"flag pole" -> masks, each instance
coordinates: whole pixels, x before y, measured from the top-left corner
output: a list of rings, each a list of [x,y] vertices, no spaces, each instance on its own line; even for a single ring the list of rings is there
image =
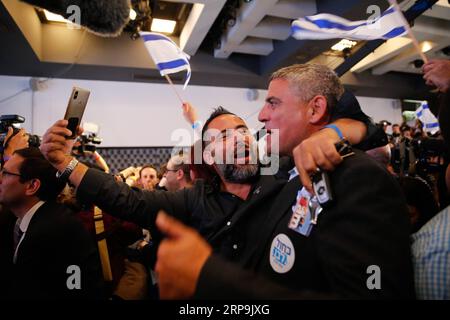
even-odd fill
[[[170,77],[166,74],[167,75],[164,75],[167,80],[171,86],[173,90],[180,101],[182,105],[184,102],[180,95],[176,89]]]
[[[400,7],[399,6],[396,0],[388,0],[390,4],[394,6],[394,7],[400,14],[409,37],[412,41],[415,48],[424,62],[424,63],[428,63],[428,59],[425,55],[421,49],[417,40],[408,22],[405,18]]]

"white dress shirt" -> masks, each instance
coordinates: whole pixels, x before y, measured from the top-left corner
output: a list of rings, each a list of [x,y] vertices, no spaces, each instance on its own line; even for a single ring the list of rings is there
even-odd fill
[[[30,222],[36,212],[45,202],[43,201],[38,201],[37,203],[26,212],[22,219],[19,227],[20,229],[23,233],[21,237],[14,253],[13,260],[14,264],[16,262],[17,254],[19,248],[21,243],[25,236]]]

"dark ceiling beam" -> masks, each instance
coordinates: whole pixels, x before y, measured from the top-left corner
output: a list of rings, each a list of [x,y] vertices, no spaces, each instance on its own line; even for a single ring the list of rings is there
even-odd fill
[[[344,75],[348,71],[360,61],[365,58],[368,54],[372,53],[375,49],[382,45],[386,41],[381,39],[369,41],[354,53],[350,56],[346,58],[342,64],[335,68],[335,72],[340,76]],[[414,20],[427,10],[433,6],[438,0],[419,0],[410,8],[404,12],[405,17],[410,24],[412,24]]]
[[[110,81],[139,82],[146,83],[167,83],[164,77],[161,77],[157,70],[124,67],[108,66],[86,65],[78,64],[72,65],[68,64],[43,62],[32,64],[25,61],[22,63],[16,59],[6,63],[1,62],[0,67],[0,75],[48,78],[75,79]],[[205,67],[194,71],[196,76],[191,78],[190,85],[248,88],[266,89],[266,80],[256,74],[242,72],[238,73],[230,72],[225,72],[219,70],[227,67],[218,67],[215,69]],[[180,85],[184,84],[185,77],[185,73],[181,72],[170,76],[174,83]]]
[[[358,96],[375,97],[379,97],[397,99],[415,99],[422,100],[429,97],[430,93],[421,76],[417,74],[411,74],[396,72],[391,72],[382,76],[381,81],[379,76],[371,74],[370,69],[361,73],[347,73],[342,76],[341,80],[345,87],[356,95]]]
[[[336,41],[335,39],[318,41],[316,40],[297,40],[291,37],[284,41],[274,41],[274,49],[272,53],[267,56],[260,57],[260,71],[261,75],[266,76],[281,67],[287,66],[296,63],[305,63],[330,48]],[[350,0],[346,1],[326,0],[316,0],[318,13],[324,13],[331,12],[336,15],[341,16],[350,20],[361,20],[370,17],[366,12],[368,6],[373,5],[379,5],[382,11],[388,7],[388,2],[385,0]]]
[[[0,40],[2,44],[0,51],[0,70],[4,68],[2,67],[14,65],[18,58],[32,62],[35,64],[39,63],[39,59],[24,36],[14,20],[11,16],[6,8],[0,0]],[[18,64],[14,67],[18,69],[23,69],[24,65]]]

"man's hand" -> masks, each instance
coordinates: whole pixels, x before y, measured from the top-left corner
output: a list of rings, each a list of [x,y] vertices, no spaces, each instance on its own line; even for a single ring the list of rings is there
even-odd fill
[[[60,171],[64,170],[70,161],[71,157],[70,155],[73,146],[75,142],[75,139],[66,139],[66,137],[71,135],[71,131],[67,129],[68,121],[66,120],[59,120],[51,127],[47,130],[43,137],[40,149],[43,154],[48,161],[56,168]],[[81,134],[82,130],[80,127],[78,134]]]
[[[129,178],[128,177],[135,174],[135,172],[136,168],[132,166],[129,167],[121,171],[119,174],[123,175],[125,178]]]
[[[340,164],[343,160],[337,151],[335,145],[339,141],[339,137],[333,129],[326,128],[313,134],[307,139],[303,140],[301,144],[294,148],[293,155],[296,167],[303,186],[312,194],[313,192],[312,184],[310,176],[315,173],[316,173],[318,168],[328,171],[334,170],[336,166]]]
[[[160,212],[157,217],[156,224],[161,231],[168,237],[160,243],[157,255],[157,261],[155,269],[158,275],[160,296],[161,299],[186,299],[192,297],[195,292],[198,279],[202,268],[208,258],[212,254],[212,249],[208,243],[193,229],[186,226],[180,222],[164,213]]]
[[[190,104],[186,102],[182,104],[183,114],[183,115],[188,122],[192,125],[198,120],[198,117],[196,109]]]
[[[19,132],[13,136],[13,128],[9,126],[8,131],[6,137],[5,135],[4,143],[8,142],[5,149],[4,152],[4,156],[8,156],[9,157],[17,150],[22,149],[28,147],[28,141],[29,137],[26,133],[25,129],[23,128],[19,130]],[[8,141],[8,140],[12,135],[12,138]]]
[[[450,87],[450,60],[438,59],[434,59],[436,60],[431,60],[422,67],[423,72],[424,74],[423,78],[425,79],[427,85],[437,87],[438,90],[445,93],[449,91]]]

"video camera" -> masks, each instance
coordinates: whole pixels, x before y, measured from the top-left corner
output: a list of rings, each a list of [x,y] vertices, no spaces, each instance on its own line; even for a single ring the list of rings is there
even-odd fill
[[[98,137],[99,126],[94,123],[89,123],[87,122],[83,124],[83,134],[78,137],[76,151],[80,154],[84,154],[86,151],[91,152],[96,152],[96,145],[102,144],[102,139]]]
[[[17,124],[24,123],[25,119],[24,117],[17,115],[2,115],[0,118],[0,148],[2,151],[5,140],[9,127],[13,127],[13,136],[17,134],[21,128]],[[27,134],[29,139],[28,138],[28,143],[30,147],[40,147],[40,140],[39,136],[31,134]]]
[[[80,136],[79,136],[78,140],[81,144],[77,147],[77,151],[81,154],[82,154],[87,151],[90,152],[95,152],[96,150],[96,145],[97,145],[101,144],[102,140],[102,139],[98,137],[94,134],[92,133],[88,133],[90,134],[84,134]]]
[[[426,175],[426,174],[438,172],[442,170],[446,162],[445,158],[447,149],[445,145],[444,140],[435,138],[427,138],[423,139],[416,139],[412,140],[412,146],[413,146],[415,155],[417,159],[416,164],[416,170],[419,175]]]

